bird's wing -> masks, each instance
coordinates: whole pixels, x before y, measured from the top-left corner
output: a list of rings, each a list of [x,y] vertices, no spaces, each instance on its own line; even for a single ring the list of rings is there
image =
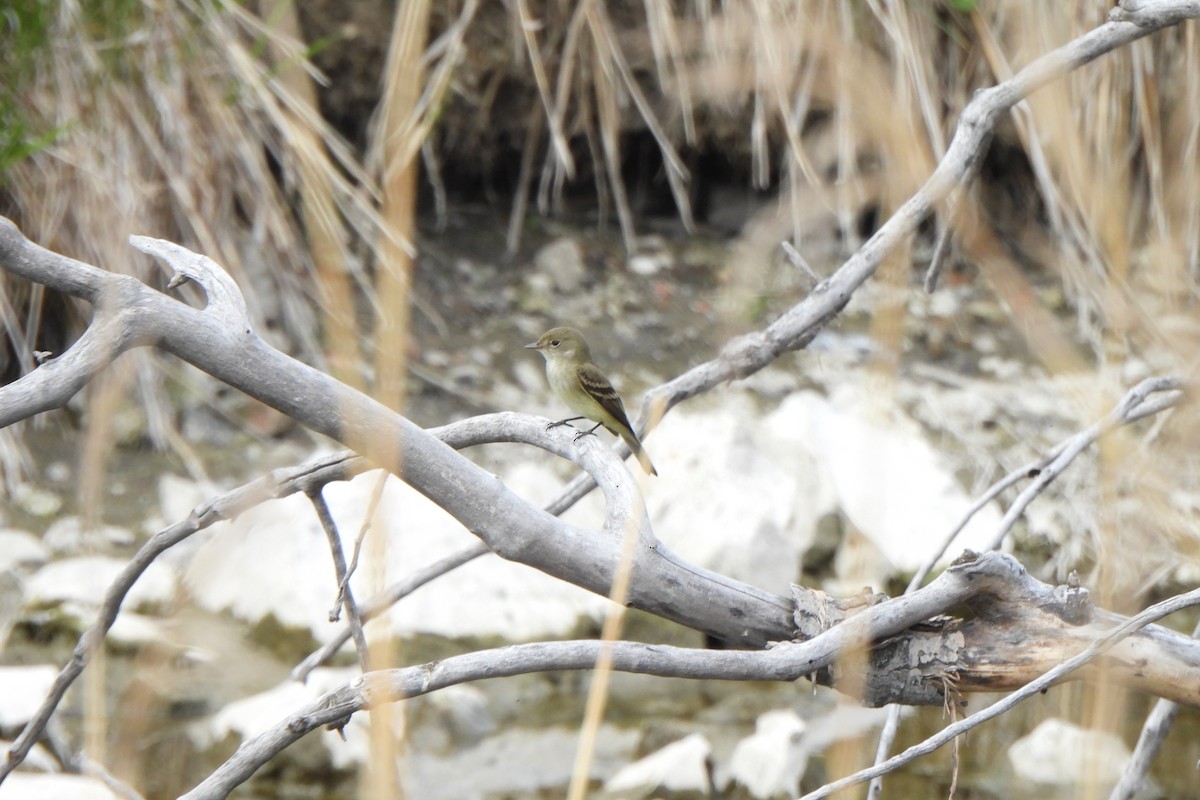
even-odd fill
[[[595,365],[590,363],[585,363],[577,371],[578,378],[583,389],[591,396],[610,414],[619,422],[623,424],[632,431],[632,427],[629,422],[621,399],[609,381]]]

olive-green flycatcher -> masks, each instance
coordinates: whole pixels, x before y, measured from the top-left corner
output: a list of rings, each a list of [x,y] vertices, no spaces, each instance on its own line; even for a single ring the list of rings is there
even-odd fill
[[[592,361],[588,345],[579,331],[569,327],[555,327],[545,333],[535,342],[527,344],[525,348],[539,350],[545,358],[548,383],[555,395],[573,411],[580,415],[553,423],[551,427],[586,418],[597,423],[590,431],[580,431],[576,438],[593,434],[601,425],[624,440],[647,474],[658,475],[627,417],[622,401],[610,382]]]

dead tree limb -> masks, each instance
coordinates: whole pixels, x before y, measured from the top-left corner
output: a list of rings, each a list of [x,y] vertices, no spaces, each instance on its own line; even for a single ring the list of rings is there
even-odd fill
[[[281,751],[320,726],[345,724],[354,713],[465,682],[541,671],[591,669],[603,647],[610,646],[615,670],[668,677],[790,681],[820,673],[865,689],[865,701],[872,706],[891,702],[942,704],[944,687],[953,681],[961,691],[995,691],[1036,680],[1040,683],[1084,677],[1062,668],[1104,669],[1109,680],[1144,689],[1154,684],[1155,692],[1200,707],[1200,641],[1147,622],[1200,599],[1200,590],[1130,618],[1093,611],[1084,588],[1046,585],[1030,576],[1011,556],[989,553],[964,556],[926,587],[893,599],[870,597],[845,602],[803,589],[798,595],[797,623],[801,634],[813,637],[759,651],[718,651],[624,642],[610,644],[593,640],[516,645],[456,656],[422,665],[370,673],[331,692],[246,743],[233,756],[187,795],[183,800],[213,800],[225,796]],[[969,608],[976,617],[965,624],[955,611]],[[842,664],[867,674],[844,675]],[[996,668],[1001,664],[1016,664],[1014,669]]]

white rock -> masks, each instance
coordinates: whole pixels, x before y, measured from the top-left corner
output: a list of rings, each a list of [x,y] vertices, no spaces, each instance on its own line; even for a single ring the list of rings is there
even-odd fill
[[[357,668],[332,669],[319,668],[312,671],[306,683],[286,681],[269,690],[231,703],[207,719],[190,727],[189,734],[198,747],[208,747],[232,735],[244,742],[275,726],[325,694],[361,676]],[[368,750],[367,714],[355,714],[344,730],[345,742],[337,731],[322,730],[319,735],[329,751],[333,766],[338,769],[365,762]]]
[[[59,671],[56,667],[49,665],[0,667],[0,687],[4,687],[0,694],[0,728],[12,730],[22,726],[30,720],[45,698]]]
[[[99,606],[106,591],[127,563],[122,559],[100,556],[87,556],[66,559],[48,564],[32,575],[27,584],[28,603],[41,605],[76,604],[87,607]],[[161,605],[173,599],[178,579],[173,569],[159,562],[153,562],[134,584],[126,596],[123,608],[134,609],[146,605]]]
[[[958,314],[962,305],[958,292],[952,289],[943,289],[934,293],[928,302],[928,316],[948,318]]]
[[[118,796],[97,779],[73,775],[51,774],[36,774],[16,772],[8,776],[0,788],[0,800],[118,800]]]
[[[49,557],[49,550],[42,541],[33,534],[23,530],[9,528],[0,530],[0,572],[23,566],[36,566],[45,563]]]
[[[841,385],[828,400],[813,393],[800,393],[783,402],[766,424],[774,431],[801,431],[796,444],[807,447],[829,475],[838,503],[851,522],[898,570],[918,569],[959,522],[973,501],[956,481],[950,469],[925,438],[919,425],[885,400],[881,403],[871,386],[865,383]],[[1001,515],[992,504],[978,512],[943,557],[951,560],[967,548],[984,549],[996,529]]]
[[[1111,786],[1118,781],[1132,754],[1121,738],[1108,732],[1085,729],[1061,719],[1053,718],[1043,722],[1031,733],[1015,742],[1008,750],[1008,759],[1017,775],[1025,780],[1036,784],[1059,787],[1078,785]]]
[[[647,796],[657,789],[679,792],[690,791],[710,794],[712,790],[708,762],[712,748],[707,739],[701,734],[693,733],[621,769],[603,785],[606,793],[621,793],[636,792],[635,796]]]
[[[203,502],[221,494],[220,490],[215,486],[198,482],[189,478],[165,472],[159,479],[157,489],[160,514],[168,526],[187,518],[195,507]]]
[[[839,696],[839,701],[826,711],[808,718],[805,739],[809,753],[817,753],[839,741],[864,737],[874,729],[883,725],[888,713],[886,708],[868,708],[846,701]],[[901,719],[912,715],[913,708],[901,707]]]
[[[108,633],[108,639],[113,642],[132,647],[137,647],[155,643],[167,643],[173,641],[156,619],[132,612],[122,610]]]
[[[185,571],[185,584],[202,607],[216,611],[227,610],[243,620],[256,621],[271,613],[284,625],[308,629],[323,642],[341,627],[328,621],[336,583],[327,540],[306,497],[292,496],[251,509],[233,522],[215,525]],[[599,618],[607,601],[525,566],[486,555],[451,572],[410,595],[386,615],[392,631],[402,636],[429,632],[448,637],[497,635],[521,641],[561,635],[572,629],[581,616]],[[361,602],[374,594],[378,574],[387,585],[436,560],[478,543],[447,513],[395,478],[387,479],[372,534],[387,543],[382,564],[376,557],[377,548],[368,541],[352,584]],[[380,472],[371,472],[347,482],[328,485],[324,494],[340,530],[347,560]],[[547,465],[527,465],[509,472],[507,484],[532,500],[554,492],[561,484]]]
[[[642,252],[632,255],[628,261],[628,266],[631,272],[639,276],[650,277],[671,268],[673,264],[673,259],[670,253],[663,251],[653,251],[651,252]]]
[[[101,543],[127,547],[136,539],[131,532],[119,526],[103,525],[87,528],[81,517],[72,515],[60,518],[50,525],[43,538],[43,543],[55,553],[69,555],[83,552],[89,543]]]
[[[734,749],[729,762],[729,777],[749,792],[752,797],[763,799],[785,795],[791,798],[799,794],[799,786],[807,765],[808,755],[805,739],[806,723],[792,710],[775,710],[763,714],[757,719],[755,733],[739,742]]]
[[[428,695],[424,698],[429,706],[438,712],[437,726],[445,735],[447,747],[474,746],[496,729],[496,723],[488,709],[487,695],[479,688],[469,685],[459,685],[444,688]]]
[[[568,237],[563,237],[553,241],[541,248],[534,257],[534,262],[538,272],[548,275],[551,279],[556,290],[561,293],[570,293],[576,291],[581,285],[586,274],[583,249],[575,239]]]
[[[645,493],[656,535],[669,547],[690,562],[780,594],[787,594],[789,585],[799,577],[801,555],[812,541],[816,519],[833,507],[830,489],[813,459],[795,443],[798,431],[763,423],[750,395],[733,392],[719,408],[678,408],[649,437],[646,445],[659,471],[659,477],[647,482]],[[582,524],[582,519],[573,515],[568,518]]]
[[[63,461],[54,461],[46,466],[44,470],[44,474],[47,479],[55,483],[64,484],[71,480],[73,476],[73,471],[71,465]]]
[[[566,786],[571,777],[579,736],[576,728],[556,727],[534,730],[514,726],[503,728],[473,747],[446,758],[424,753],[409,760],[405,796],[427,800],[449,800],[501,796],[551,796],[550,791]],[[589,775],[592,779],[602,779],[629,761],[640,736],[637,731],[602,725],[597,734],[594,756]],[[564,796],[566,792],[555,792],[555,796]]]
[[[15,504],[28,514],[39,517],[49,517],[57,513],[61,508],[63,503],[62,498],[53,492],[28,484],[18,484],[13,492],[12,499]]]

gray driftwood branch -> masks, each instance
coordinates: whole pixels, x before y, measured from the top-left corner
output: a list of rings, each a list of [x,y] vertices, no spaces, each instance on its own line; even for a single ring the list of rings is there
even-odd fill
[[[496,553],[602,595],[609,594],[623,536],[629,531],[639,538],[629,604],[741,646],[758,647],[790,636],[788,600],[684,562],[656,541],[635,481],[608,449],[589,439],[574,443],[571,431],[546,430],[546,419],[505,412],[466,420],[441,430],[443,441],[371,398],[270,347],[250,329],[238,288],[213,261],[170,243],[135,236],[134,246],[166,259],[176,275],[200,283],[208,298],[204,309],[193,308],[130,277],[110,273],[51,252],[27,240],[10,221],[0,218],[0,267],[96,305],[110,346],[76,354],[77,345],[0,390],[0,427],[64,403],[93,375],[123,351],[136,346],[156,345],[311,428],[342,443],[397,475],[452,515]],[[532,443],[580,464],[604,489],[607,515],[600,530],[589,530],[564,523],[510,491],[503,482],[452,449],[496,440]]]
[[[863,691],[867,704],[877,705],[905,695],[907,702],[941,703],[945,686],[1009,688],[1032,683],[1037,689],[1078,676],[1075,670],[1103,670],[1108,679],[1143,689],[1150,684],[1191,705],[1200,705],[1200,642],[1148,622],[1200,598],[1200,592],[1131,618],[1095,611],[1084,588],[1046,585],[1030,576],[1011,556],[992,553],[966,556],[924,588],[896,598],[866,597],[846,602],[804,590],[800,591],[796,625],[807,639],[757,651],[715,651],[625,642],[575,641],[516,645],[466,654],[416,666],[369,673],[329,693],[246,743],[208,778],[184,796],[184,800],[221,799],[285,748],[319,727],[344,725],[354,713],[466,682],[550,670],[592,669],[602,648],[611,647],[614,670],[668,677],[792,681],[822,672]],[[965,622],[958,612],[968,608],[974,618]]]

